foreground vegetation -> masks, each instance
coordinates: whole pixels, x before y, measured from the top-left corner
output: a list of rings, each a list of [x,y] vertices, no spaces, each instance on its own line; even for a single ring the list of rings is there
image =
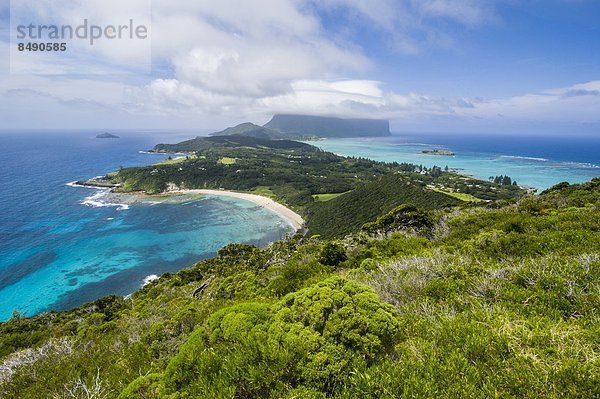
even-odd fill
[[[600,397],[600,179],[581,185],[560,184],[537,196],[527,196],[513,203],[482,203],[461,208],[400,206],[336,240],[297,235],[262,250],[245,244],[223,247],[218,256],[176,273],[164,275],[129,298],[108,297],[69,312],[44,314],[31,318],[16,317],[0,325],[0,398],[395,398],[399,397],[492,398],[589,398]],[[343,200],[344,194],[321,204]],[[236,166],[244,162],[238,155]]]

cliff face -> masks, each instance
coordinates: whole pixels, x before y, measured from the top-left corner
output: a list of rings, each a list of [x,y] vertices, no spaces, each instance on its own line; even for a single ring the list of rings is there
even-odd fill
[[[330,117],[299,115],[275,115],[264,127],[276,130],[291,136],[315,136],[327,138],[342,137],[364,137],[387,136],[391,135],[388,120],[354,119],[346,119]]]

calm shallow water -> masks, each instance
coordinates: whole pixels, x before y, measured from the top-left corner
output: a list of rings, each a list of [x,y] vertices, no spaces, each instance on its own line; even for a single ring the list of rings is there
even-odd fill
[[[329,139],[311,143],[325,150],[344,155],[370,158],[375,160],[405,162],[430,167],[436,165],[442,167],[447,166],[482,179],[498,175],[507,175],[520,184],[542,190],[562,181],[573,183],[585,182],[600,175],[600,137],[562,137],[470,135],[405,135],[398,134],[390,137],[357,139]],[[420,154],[425,149],[448,149],[454,152],[456,156],[440,156]]]
[[[31,315],[50,309],[68,309],[109,294],[127,295],[140,287],[146,277],[187,267],[201,259],[213,256],[219,248],[233,242],[243,242],[264,246],[285,236],[293,229],[275,214],[250,202],[226,197],[183,197],[178,200],[162,202],[148,201],[125,206],[101,190],[67,186],[68,182],[104,174],[119,167],[149,164],[162,160],[163,156],[139,153],[159,142],[175,142],[180,138],[151,136],[146,134],[123,133],[121,139],[95,139],[93,134],[6,134],[0,134],[0,145],[4,155],[0,175],[0,184],[3,188],[0,198],[0,321],[9,318],[14,310]]]

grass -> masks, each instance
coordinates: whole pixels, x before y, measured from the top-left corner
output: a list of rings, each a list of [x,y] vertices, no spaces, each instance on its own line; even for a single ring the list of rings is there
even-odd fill
[[[445,190],[437,188],[429,188],[430,190],[445,194],[457,199],[467,202],[482,202],[483,200],[476,197],[470,194],[463,193],[447,190]]]
[[[273,199],[277,197],[270,187],[266,186],[258,186],[251,192],[254,194],[259,195]]]
[[[238,161],[234,158],[226,157],[222,157],[218,162],[223,165],[232,165],[236,163]]]
[[[165,160],[155,164],[156,165],[171,165],[181,163],[186,160],[185,156],[181,156],[179,157],[168,159]]]
[[[186,156],[179,156],[174,158],[168,159],[165,160],[155,164],[156,165],[172,165],[182,163],[187,160],[200,159],[204,159],[207,157],[203,155],[202,156],[194,155],[188,155]]]
[[[347,193],[348,191],[340,193],[322,194],[317,194],[313,195],[313,197],[316,201],[321,202],[326,202],[336,198],[342,195]]]

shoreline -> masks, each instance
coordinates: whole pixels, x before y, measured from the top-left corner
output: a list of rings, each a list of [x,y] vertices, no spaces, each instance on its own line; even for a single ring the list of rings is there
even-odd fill
[[[178,190],[168,191],[162,194],[172,195],[183,194],[194,194],[220,196],[225,196],[249,201],[271,211],[281,217],[297,231],[303,229],[305,225],[305,221],[301,216],[285,206],[267,197],[255,194],[245,193],[223,190],[201,189],[187,189],[185,190]]]
[[[285,206],[277,202],[270,198],[256,194],[236,192],[234,191],[210,189],[170,189],[158,194],[148,194],[141,192],[122,193],[114,191],[119,186],[111,184],[100,184],[96,181],[87,180],[89,181],[78,181],[66,183],[66,185],[71,187],[90,188],[107,192],[116,197],[126,198],[126,196],[149,198],[160,196],[169,196],[190,194],[201,195],[226,196],[246,200],[267,209],[276,214],[285,221],[297,231],[302,230],[305,226],[305,221],[301,216]],[[130,203],[135,202],[128,198],[123,201],[125,204],[118,204],[127,207]],[[108,206],[117,204],[109,203]]]

